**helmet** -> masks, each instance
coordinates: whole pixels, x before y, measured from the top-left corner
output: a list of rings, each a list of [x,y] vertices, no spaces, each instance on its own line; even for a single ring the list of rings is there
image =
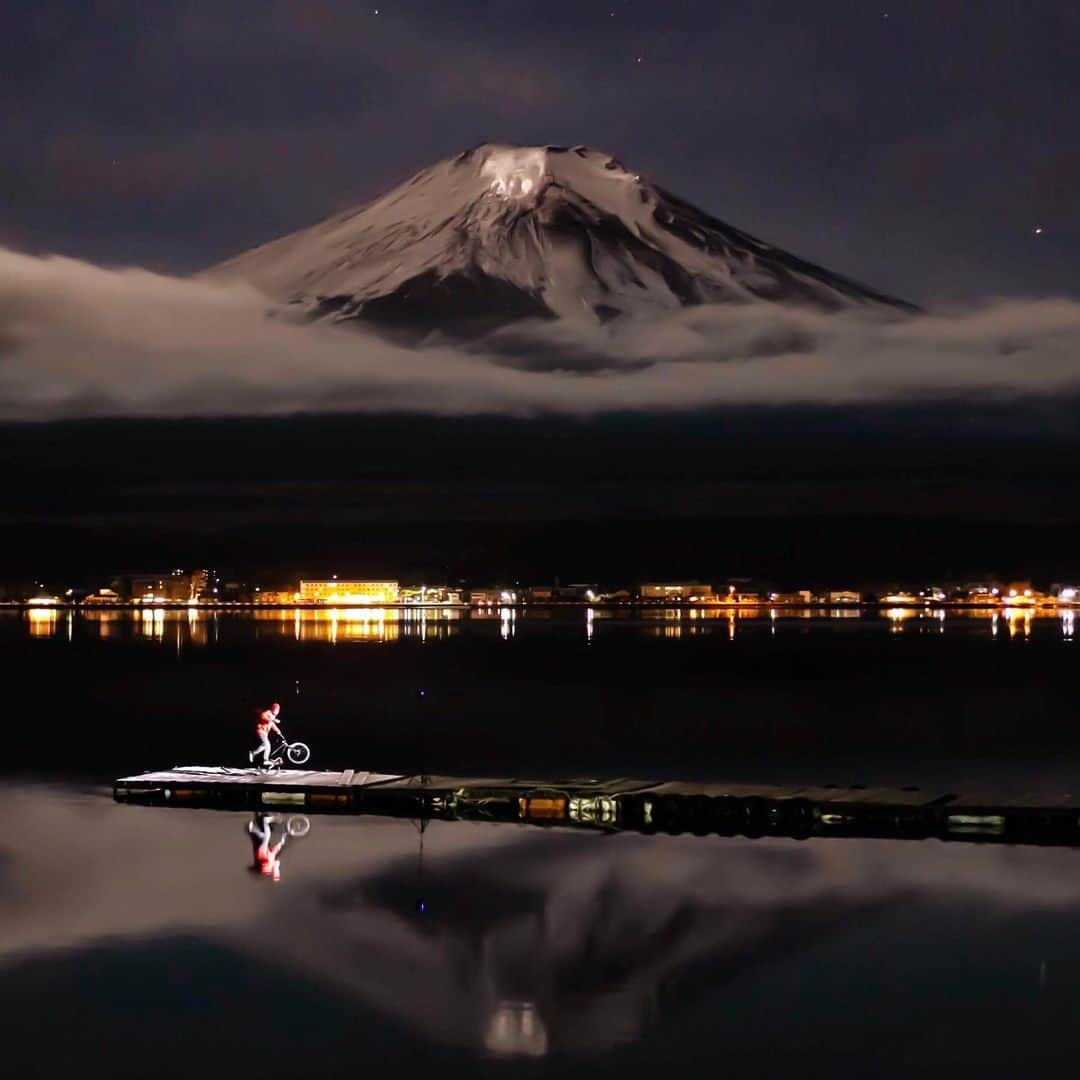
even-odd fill
[[[270,707],[271,711],[276,715],[280,712],[280,704],[275,702]]]

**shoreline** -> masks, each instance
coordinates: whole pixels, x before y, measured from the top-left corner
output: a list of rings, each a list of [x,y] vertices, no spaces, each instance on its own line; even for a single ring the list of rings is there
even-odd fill
[[[137,613],[141,611],[247,612],[258,611],[365,611],[486,613],[508,609],[517,611],[563,609],[644,611],[701,611],[726,613],[779,611],[824,613],[836,611],[863,612],[905,611],[1032,612],[1074,611],[1080,608],[1080,601],[1062,601],[1052,599],[1033,603],[971,603],[963,601],[869,601],[858,603],[789,603],[776,601],[707,603],[683,601],[587,601],[583,600],[543,601],[485,604],[447,603],[406,603],[346,604],[320,602],[264,603],[247,601],[205,602],[120,602],[106,603],[23,601],[0,601],[0,611],[70,611],[79,613],[121,611]]]

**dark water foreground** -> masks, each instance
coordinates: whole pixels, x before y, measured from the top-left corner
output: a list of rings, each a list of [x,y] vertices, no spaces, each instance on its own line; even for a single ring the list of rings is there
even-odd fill
[[[280,880],[255,872],[247,814],[116,806],[96,792],[13,784],[5,787],[4,887],[0,895],[0,1000],[5,1020],[5,1074],[178,1075],[231,1075],[251,1068],[266,1076],[349,1075],[370,1067],[427,1067],[444,1074],[648,1075],[671,1064],[777,1075],[811,1065],[848,1075],[1025,1074],[1067,1063],[1080,1047],[1073,1019],[1080,989],[1080,861],[1072,851],[894,842],[584,835],[525,827],[432,822],[422,835],[410,821],[316,818],[305,835],[296,815],[269,822],[280,847]]]
[[[513,824],[277,815],[114,805],[105,786],[117,774],[196,760],[246,763],[253,705],[280,699],[289,733],[313,744],[315,766],[496,775],[661,776],[777,782],[994,784],[999,790],[1070,792],[1080,764],[1073,629],[1061,619],[740,619],[616,618],[572,616],[431,620],[422,628],[370,618],[190,620],[186,613],[113,620],[0,617],[7,732],[0,795],[0,1006],[4,1076],[354,1076],[373,1067],[446,1075],[654,1076],[674,1066],[759,1075],[1042,1075],[1071,1068],[1080,1045],[1074,1018],[1080,999],[1080,852],[1067,849],[859,839],[601,834]],[[278,869],[259,861],[255,829],[268,835]]]

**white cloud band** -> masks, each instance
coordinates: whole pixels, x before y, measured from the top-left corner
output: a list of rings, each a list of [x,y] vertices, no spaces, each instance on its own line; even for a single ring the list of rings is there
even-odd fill
[[[561,413],[587,414],[615,410],[684,410],[730,405],[853,404],[912,398],[987,395],[1043,396],[1080,388],[1080,303],[1066,299],[1000,301],[972,310],[900,319],[856,311],[830,315],[763,304],[685,309],[647,322],[624,321],[604,327],[563,323],[527,325],[468,348],[445,343],[405,349],[359,327],[298,326],[274,313],[269,303],[247,287],[173,278],[141,270],[109,270],[68,258],[28,256],[0,249],[0,420],[24,420],[92,416],[185,416],[268,415],[307,411],[416,411],[442,415]]]

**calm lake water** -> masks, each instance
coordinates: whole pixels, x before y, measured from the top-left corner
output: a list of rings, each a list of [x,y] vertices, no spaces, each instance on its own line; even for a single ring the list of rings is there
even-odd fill
[[[121,773],[182,763],[246,763],[254,706],[278,699],[289,734],[312,743],[315,766],[509,776],[633,776],[775,781],[975,784],[1056,794],[1078,788],[1077,652],[1070,619],[963,617],[723,618],[574,611],[400,620],[389,613],[191,615],[184,613],[0,614],[0,648],[8,727],[3,764],[4,830],[0,835],[0,995],[5,1075],[216,1076],[256,1070],[263,1076],[350,1076],[374,1066],[429,1068],[443,1075],[647,1075],[677,1064],[770,1076],[828,1069],[838,1075],[1038,1075],[1072,1065],[1080,1045],[1073,1018],[1080,1000],[1080,851],[952,843],[607,835],[519,826],[290,815],[259,821],[246,814],[114,805],[107,783]],[[252,830],[269,829],[279,857],[279,878],[254,872]]]

